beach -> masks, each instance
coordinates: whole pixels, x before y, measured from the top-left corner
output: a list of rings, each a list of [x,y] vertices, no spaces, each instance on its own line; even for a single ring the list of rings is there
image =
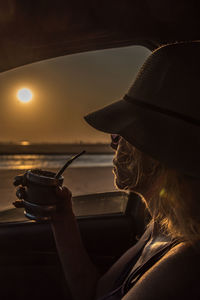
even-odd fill
[[[82,167],[70,168],[65,172],[64,177],[64,185],[68,187],[72,192],[74,196],[78,195],[112,191],[116,189],[113,182],[114,182],[112,171],[112,167],[105,167],[99,166],[101,167],[88,167],[84,168]],[[0,209],[1,211],[13,207],[12,203],[16,198],[15,194],[16,188],[12,185],[14,177],[25,172],[25,170],[0,170],[0,193],[1,191]],[[56,173],[57,169],[48,169]]]

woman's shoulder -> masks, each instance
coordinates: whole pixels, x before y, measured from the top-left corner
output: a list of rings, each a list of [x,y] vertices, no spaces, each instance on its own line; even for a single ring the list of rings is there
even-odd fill
[[[165,299],[200,299],[200,286],[199,282],[200,272],[200,248],[197,244],[195,247],[184,243],[180,243],[175,246],[169,251],[152,267],[146,272],[128,293],[125,298],[128,300],[136,299],[141,300],[160,299],[164,300]]]
[[[107,293],[112,289],[114,284],[124,270],[124,269],[129,262],[135,257],[136,257],[138,253],[143,247],[147,242],[151,234],[151,230],[153,230],[149,227],[148,226],[146,230],[144,233],[137,243],[125,252],[118,260],[102,277],[99,281],[97,289],[97,295],[99,296],[103,295]]]
[[[169,268],[170,272],[171,271],[173,267],[174,272],[179,273],[183,270],[185,272],[181,274],[192,276],[196,273],[194,272],[200,273],[200,242],[193,245],[184,242],[180,242],[182,243],[179,243],[175,246],[164,256],[160,262],[160,268],[162,267]],[[199,266],[199,269],[196,267]]]

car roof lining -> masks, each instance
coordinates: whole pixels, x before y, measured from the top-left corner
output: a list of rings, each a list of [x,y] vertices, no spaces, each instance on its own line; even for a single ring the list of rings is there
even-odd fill
[[[199,30],[200,20],[198,15],[200,2],[192,0],[126,0],[122,1],[116,0],[87,0],[83,1],[79,0],[45,0],[41,1],[29,0],[4,0],[0,2],[0,41],[1,45],[0,68],[0,72],[8,70],[30,63],[69,54],[134,45],[140,45],[152,50],[163,44],[179,41],[194,40],[198,40],[200,35]]]

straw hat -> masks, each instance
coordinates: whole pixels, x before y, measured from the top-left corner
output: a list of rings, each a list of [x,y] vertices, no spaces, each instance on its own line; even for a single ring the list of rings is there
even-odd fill
[[[109,133],[119,134],[130,143],[142,151],[146,153],[170,167],[177,169],[188,175],[200,178],[200,41],[170,44],[163,46],[153,52],[146,61],[140,70],[136,79],[124,98],[86,116],[85,119],[89,124],[99,130]]]

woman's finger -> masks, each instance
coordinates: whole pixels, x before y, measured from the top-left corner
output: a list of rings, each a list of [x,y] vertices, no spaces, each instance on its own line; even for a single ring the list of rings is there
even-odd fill
[[[17,190],[16,193],[17,198],[21,200],[22,199],[26,200],[27,197],[26,190],[24,187],[20,186]]]
[[[71,191],[66,187],[64,186],[62,187],[57,187],[56,190],[56,194],[60,197],[64,199],[71,199],[72,195]]]

